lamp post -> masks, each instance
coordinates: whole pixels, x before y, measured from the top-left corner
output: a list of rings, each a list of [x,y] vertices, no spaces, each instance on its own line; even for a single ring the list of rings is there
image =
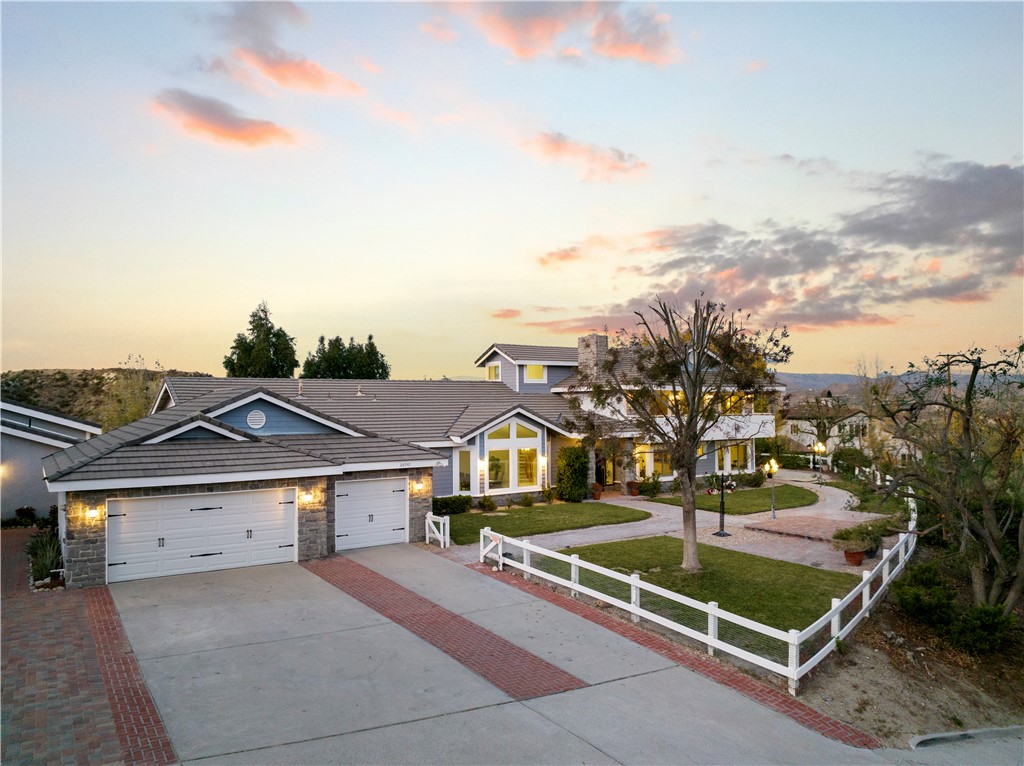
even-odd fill
[[[816,458],[817,465],[819,476],[819,480],[822,478],[823,456],[826,450],[826,446],[819,440],[813,447]]]
[[[731,536],[731,534],[725,531],[724,525],[725,509],[725,488],[724,484],[725,480],[724,474],[720,474],[719,479],[720,505],[720,520],[719,530],[713,534],[714,536],[723,537]]]
[[[766,474],[771,477],[771,519],[776,519],[775,498],[775,475],[779,469],[779,465],[773,457],[763,467]]]

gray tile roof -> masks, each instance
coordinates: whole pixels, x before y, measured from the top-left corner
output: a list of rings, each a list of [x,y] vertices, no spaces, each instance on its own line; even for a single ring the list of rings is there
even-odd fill
[[[72,481],[167,476],[326,467],[357,463],[401,462],[444,458],[439,453],[379,436],[318,410],[307,401],[297,401],[250,380],[234,379],[232,386],[211,385],[205,390],[189,389],[194,395],[177,405],[43,458],[44,473],[49,481]],[[255,393],[261,393],[312,413],[364,436],[350,436],[343,433],[295,437],[273,436],[259,437],[212,418],[208,414]],[[168,441],[155,444],[142,443],[196,422],[204,422],[243,437],[243,441],[217,440]]]
[[[302,398],[298,398],[298,379],[168,378],[164,381],[176,405],[168,411],[233,396],[256,387],[267,389],[337,420],[380,436],[415,443],[441,441],[461,437],[505,412],[522,406],[557,428],[569,414],[567,400],[552,394],[519,394],[506,386],[487,381],[452,381],[302,380]]]
[[[495,351],[499,351],[513,361],[518,363],[531,362],[541,362],[562,365],[576,365],[578,361],[578,347],[541,346],[500,343],[495,343],[476,359],[475,365],[480,366],[483,361]]]

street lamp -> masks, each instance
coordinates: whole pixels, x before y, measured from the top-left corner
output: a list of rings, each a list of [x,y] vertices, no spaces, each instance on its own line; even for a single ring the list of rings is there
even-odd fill
[[[819,440],[813,447],[816,458],[819,476],[821,476],[823,465],[823,456],[826,450],[825,445]]]
[[[771,487],[771,519],[776,519],[775,498],[775,475],[779,469],[779,465],[773,457],[763,467],[766,474],[771,477],[772,482]]]

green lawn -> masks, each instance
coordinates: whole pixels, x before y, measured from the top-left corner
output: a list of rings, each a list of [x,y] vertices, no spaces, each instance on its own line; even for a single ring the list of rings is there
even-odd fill
[[[771,487],[764,487],[755,489],[742,489],[725,495],[725,513],[732,515],[744,515],[771,510]],[[817,495],[808,489],[780,483],[775,489],[775,509],[785,509],[813,505],[817,500]],[[696,507],[701,510],[718,512],[720,500],[719,494],[709,495],[704,492],[698,492],[695,499]],[[654,501],[680,507],[681,503],[680,497],[659,497]]]
[[[801,629],[812,623],[831,608],[831,599],[844,597],[860,580],[855,576],[762,557],[708,545],[698,545],[702,570],[695,574],[684,573],[680,567],[682,560],[682,539],[665,536],[654,537],[577,547],[560,551],[565,554],[578,554],[581,559],[628,575],[638,570],[643,580],[702,602],[716,601],[721,608],[782,630]],[[684,607],[675,609],[668,600],[642,595],[641,606],[705,631],[707,620],[705,613]],[[609,594],[629,601],[628,586],[581,570],[581,582],[587,584],[597,578],[604,581],[598,588],[618,588]],[[545,559],[544,568],[567,577],[568,564]]]
[[[648,512],[601,503],[584,502],[580,503],[557,503],[553,505],[536,505],[528,508],[520,507],[501,509],[497,513],[507,515],[491,515],[483,513],[464,513],[451,516],[451,540],[460,545],[476,542],[479,538],[479,531],[485,527],[504,535],[520,538],[547,533],[603,525],[624,523],[644,520],[652,516]]]
[[[897,514],[906,512],[906,505],[901,499],[894,497],[888,497],[880,505],[881,494],[877,493],[867,483],[857,480],[848,480],[841,478],[837,478],[828,482],[828,485],[849,492],[860,501],[859,505],[853,507],[852,510],[874,513],[891,514]]]

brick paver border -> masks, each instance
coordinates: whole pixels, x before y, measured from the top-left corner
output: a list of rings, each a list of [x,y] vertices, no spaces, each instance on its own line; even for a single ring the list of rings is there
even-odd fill
[[[152,764],[160,766],[178,763],[177,757],[127,639],[118,612],[108,589],[104,586],[84,590],[88,614],[101,671],[120,744],[127,764]]]
[[[337,556],[328,559],[302,563],[304,567],[324,580],[442,651],[516,700],[524,700],[585,687],[587,683],[502,637],[421,596],[376,572],[347,558]]]
[[[555,591],[548,587],[527,581],[506,571],[493,571],[490,565],[475,563],[469,567],[560,607],[647,648],[666,658],[734,690],[755,701],[790,718],[803,726],[838,742],[860,748],[878,749],[885,746],[879,740],[847,724],[832,718],[800,702],[789,694],[757,681],[744,673],[626,622],[603,611]]]

